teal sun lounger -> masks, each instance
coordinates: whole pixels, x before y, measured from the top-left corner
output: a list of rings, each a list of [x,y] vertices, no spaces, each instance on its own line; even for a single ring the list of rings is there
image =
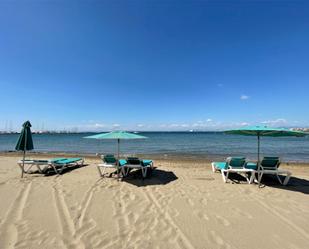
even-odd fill
[[[224,182],[227,183],[228,181],[229,173],[235,173],[243,175],[246,179],[249,184],[250,184],[254,181],[255,177],[256,170],[251,167],[255,165],[250,165],[249,169],[246,167],[247,163],[245,157],[228,157],[225,162],[213,162],[211,163],[213,172],[220,171],[221,171],[222,177]],[[250,173],[251,174],[249,179],[248,173]]]
[[[49,162],[48,166],[45,170],[46,173],[49,168],[53,169],[56,174],[61,174],[65,168],[67,168],[73,166],[80,166],[84,165],[84,159],[82,158],[61,158],[57,160],[54,159],[53,161]]]
[[[126,160],[121,159],[119,160],[116,159],[114,155],[109,154],[107,155],[101,155],[102,163],[98,164],[97,167],[100,177],[104,177],[106,169],[116,169],[116,171],[109,174],[109,178],[110,177],[114,174],[119,172],[118,171],[122,172],[122,167],[127,163]]]
[[[268,174],[275,175],[280,183],[280,184],[285,185],[287,185],[289,181],[292,174],[290,171],[282,169],[279,169],[281,162],[279,157],[264,157],[260,163],[260,168],[258,176],[258,182],[261,182],[263,175]],[[256,163],[251,163],[251,167],[255,167],[256,169],[256,171],[258,167]],[[281,180],[280,175],[285,175],[284,181]]]
[[[140,169],[142,172],[142,176],[144,179],[147,175],[147,171],[150,170],[152,170],[154,168],[154,164],[152,160],[140,160],[139,158],[135,157],[129,157],[125,160],[126,162],[123,168],[123,172],[124,176],[127,176],[131,169]]]

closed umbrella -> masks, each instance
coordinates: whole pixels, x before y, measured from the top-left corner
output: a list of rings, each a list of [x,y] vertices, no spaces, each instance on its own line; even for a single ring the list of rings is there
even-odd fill
[[[119,176],[119,167],[120,149],[120,140],[139,139],[146,139],[147,137],[123,131],[111,131],[113,132],[106,133],[102,133],[90,136],[87,136],[83,138],[98,139],[112,139],[117,140],[118,145],[117,160],[118,158],[117,168],[118,178]]]
[[[21,177],[23,177],[24,169],[24,163],[25,159],[26,151],[31,150],[33,150],[33,144],[32,135],[30,127],[31,127],[31,123],[28,121],[27,121],[21,126],[23,126],[19,138],[15,147],[16,150],[19,151],[23,151],[23,164],[22,173]]]
[[[300,131],[294,131],[289,129],[283,128],[277,128],[265,126],[247,126],[238,129],[225,131],[225,133],[230,134],[242,135],[251,136],[257,136],[258,148],[257,154],[258,156],[258,174],[260,174],[260,137],[263,136],[277,137],[290,136],[302,137],[308,134]]]

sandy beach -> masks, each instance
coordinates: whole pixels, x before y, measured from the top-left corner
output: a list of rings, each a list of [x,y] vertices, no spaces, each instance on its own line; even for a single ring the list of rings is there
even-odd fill
[[[209,161],[175,160],[155,160],[156,169],[149,179],[141,180],[137,172],[121,182],[111,178],[100,179],[95,164],[100,161],[95,158],[85,158],[86,166],[73,169],[59,176],[55,175],[46,176],[38,174],[27,174],[25,178],[20,179],[20,170],[15,162],[21,157],[2,155],[0,162],[0,248],[16,248],[168,248],[270,248],[303,249],[308,248],[309,234],[308,224],[309,218],[309,165],[282,165],[283,168],[291,170],[293,175],[288,186],[282,187],[272,178],[266,180],[264,186],[259,189],[256,184],[250,185],[238,178],[224,185],[220,173],[212,173]]]

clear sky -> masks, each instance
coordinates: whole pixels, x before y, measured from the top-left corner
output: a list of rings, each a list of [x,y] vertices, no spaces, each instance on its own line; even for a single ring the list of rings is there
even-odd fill
[[[118,129],[141,130],[183,130],[194,129],[211,130],[250,124],[262,123],[278,126],[309,126],[309,3],[305,1],[152,1],[43,1],[0,1],[0,130],[7,128],[19,129],[23,121],[29,119],[35,129],[54,129],[103,130]]]

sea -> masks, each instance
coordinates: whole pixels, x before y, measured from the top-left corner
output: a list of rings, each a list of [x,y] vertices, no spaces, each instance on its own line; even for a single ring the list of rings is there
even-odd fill
[[[146,155],[167,156],[171,155],[180,157],[184,156],[200,158],[216,158],[221,159],[230,156],[245,156],[249,159],[253,160],[257,160],[257,138],[253,136],[249,136],[231,135],[220,132],[141,132],[137,134],[148,137],[147,139],[129,140],[121,140],[120,145],[120,151],[121,155]],[[56,153],[103,154],[111,153],[116,154],[117,150],[117,142],[114,140],[106,140],[86,139],[85,136],[93,135],[95,133],[77,133],[73,134],[33,134],[34,152],[52,152]],[[261,137],[261,156],[280,156],[283,161],[292,162],[309,162],[309,136],[304,137]],[[0,134],[0,151],[4,152],[13,151],[19,136],[18,134]]]

